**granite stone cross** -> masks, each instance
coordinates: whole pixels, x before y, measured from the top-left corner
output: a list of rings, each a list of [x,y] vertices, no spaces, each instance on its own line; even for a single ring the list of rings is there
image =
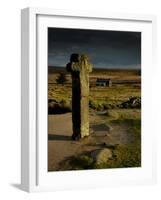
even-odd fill
[[[72,77],[72,114],[73,132],[72,136],[73,140],[78,140],[87,136],[89,136],[89,72],[92,72],[92,65],[89,61],[89,59],[87,55],[81,54],[83,55],[76,54],[72,54],[70,58],[70,61],[66,66],[67,71],[71,73]]]

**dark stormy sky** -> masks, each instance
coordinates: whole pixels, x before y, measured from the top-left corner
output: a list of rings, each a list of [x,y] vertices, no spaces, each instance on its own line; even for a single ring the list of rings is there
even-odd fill
[[[71,53],[85,53],[89,55],[91,61],[95,68],[118,68],[135,69],[139,69],[141,64],[141,33],[137,32],[110,31],[88,30],[72,29],[48,28],[48,66],[65,66],[69,61]]]

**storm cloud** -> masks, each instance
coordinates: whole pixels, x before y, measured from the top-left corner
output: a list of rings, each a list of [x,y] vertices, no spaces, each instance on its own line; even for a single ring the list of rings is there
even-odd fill
[[[73,29],[48,28],[48,66],[65,66],[69,61],[70,55],[73,53],[84,53],[89,55],[90,59],[93,64],[95,68],[124,68],[139,69],[141,65],[141,33],[139,32],[110,31],[91,30]]]

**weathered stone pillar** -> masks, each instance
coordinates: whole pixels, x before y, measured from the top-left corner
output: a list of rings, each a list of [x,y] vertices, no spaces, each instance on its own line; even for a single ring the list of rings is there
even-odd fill
[[[92,70],[92,66],[89,62],[89,59],[87,55],[72,54],[70,59],[70,63],[67,64],[66,68],[68,72],[71,72],[72,78],[72,115],[73,129],[73,133],[72,138],[75,140],[79,140],[79,139],[89,135],[89,74]]]

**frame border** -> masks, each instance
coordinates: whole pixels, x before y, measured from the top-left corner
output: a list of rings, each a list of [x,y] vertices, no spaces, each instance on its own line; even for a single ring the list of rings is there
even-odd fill
[[[36,47],[37,39],[37,31],[36,33],[37,25],[37,15],[54,16],[64,16],[78,18],[91,18],[100,19],[120,20],[144,22],[152,22],[152,29],[153,33],[152,40],[153,62],[155,66],[156,58],[156,17],[153,15],[145,15],[125,14],[97,12],[80,11],[58,10],[39,8],[26,8],[21,10],[21,189],[29,192],[36,191],[42,191],[38,184],[38,168],[37,164],[38,158],[37,154],[38,150],[37,145],[38,147],[37,136],[38,138],[37,129],[37,66],[36,62],[37,58],[37,51]],[[153,179],[156,183],[156,151],[154,143],[153,145]]]

